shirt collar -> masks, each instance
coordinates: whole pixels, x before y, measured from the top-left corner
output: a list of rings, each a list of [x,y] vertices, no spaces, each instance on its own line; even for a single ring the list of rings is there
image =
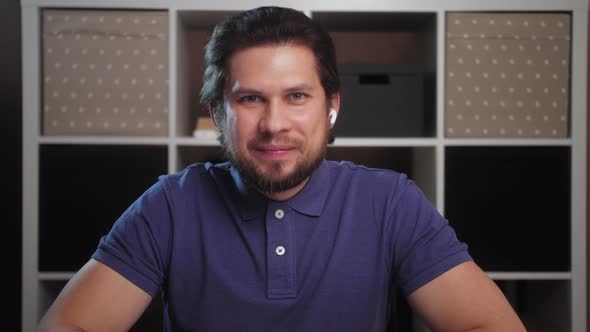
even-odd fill
[[[294,196],[284,202],[298,212],[303,214],[316,217],[321,215],[330,187],[329,167],[328,162],[324,160],[313,173],[303,189]],[[241,216],[243,220],[252,220],[263,211],[270,199],[262,194],[246,185],[235,168],[231,166],[230,171],[231,177],[235,186],[237,194],[237,203]]]
[[[292,208],[300,213],[315,217],[320,216],[323,210],[326,199],[331,186],[330,185],[329,167],[328,162],[324,160],[312,174],[309,180],[301,191],[287,201],[287,204]]]

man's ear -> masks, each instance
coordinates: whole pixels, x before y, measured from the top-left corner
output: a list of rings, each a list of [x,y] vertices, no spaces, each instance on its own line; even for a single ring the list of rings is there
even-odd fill
[[[335,92],[337,93],[332,94],[329,101],[330,109],[335,111],[336,113],[336,115],[334,117],[334,119],[336,119],[339,112],[340,106],[340,96],[339,92]],[[333,128],[335,123],[331,123],[329,128]]]
[[[213,104],[210,104],[208,108],[210,117],[214,124],[218,130],[221,130],[220,123],[221,119],[218,109],[217,105]]]

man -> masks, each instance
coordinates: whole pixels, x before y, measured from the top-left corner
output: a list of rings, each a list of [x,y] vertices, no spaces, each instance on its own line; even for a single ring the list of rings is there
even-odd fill
[[[339,88],[333,44],[327,34],[304,15],[288,8],[266,7],[248,11],[224,21],[216,28],[206,49],[206,67],[202,97],[221,133],[220,140],[230,162],[217,165],[196,163],[178,174],[163,177],[123,214],[91,259],[69,283],[41,322],[41,331],[125,331],[131,327],[157,292],[162,291],[165,306],[167,331],[387,331],[393,287],[400,287],[417,313],[436,331],[524,331],[524,327],[494,283],[475,265],[447,222],[440,216],[411,181],[398,173],[323,160],[340,105]]]

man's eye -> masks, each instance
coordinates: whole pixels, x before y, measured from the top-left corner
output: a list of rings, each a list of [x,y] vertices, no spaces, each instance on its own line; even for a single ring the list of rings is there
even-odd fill
[[[290,98],[294,101],[300,102],[304,100],[306,96],[305,94],[301,93],[292,93],[291,95],[290,93]]]
[[[260,97],[259,97],[255,95],[249,95],[247,96],[246,96],[239,98],[239,102],[242,103],[253,103],[257,102],[261,100]]]

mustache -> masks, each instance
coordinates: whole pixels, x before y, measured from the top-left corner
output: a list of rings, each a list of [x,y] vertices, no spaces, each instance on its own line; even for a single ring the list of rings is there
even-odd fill
[[[259,135],[250,140],[247,145],[248,148],[253,149],[262,144],[267,144],[286,145],[295,148],[302,147],[303,143],[300,139],[294,138],[284,134],[270,135],[272,134],[262,134],[264,135]]]

